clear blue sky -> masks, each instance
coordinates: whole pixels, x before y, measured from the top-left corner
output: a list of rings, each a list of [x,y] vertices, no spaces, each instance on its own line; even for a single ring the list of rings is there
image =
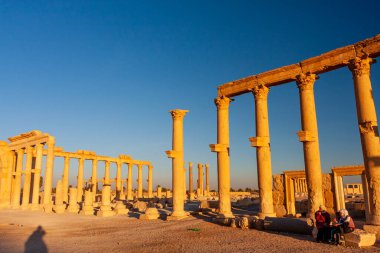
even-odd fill
[[[135,159],[150,160],[154,166],[154,185],[171,186],[171,161],[163,151],[171,149],[171,118],[168,111],[177,108],[190,110],[184,121],[185,129],[185,161],[210,163],[212,188],[216,187],[216,155],[210,152],[208,145],[216,142],[216,110],[213,100],[217,94],[217,86],[223,83],[303,60],[320,54],[379,34],[379,1],[251,1],[0,1],[0,55],[2,62],[0,69],[0,107],[1,121],[0,140],[37,128],[56,137],[57,145],[70,152],[80,149],[92,150],[103,155],[116,156],[121,153],[132,155]],[[362,163],[362,159],[351,73],[346,68],[321,75],[315,86],[322,166],[325,173],[333,166]],[[280,173],[284,170],[304,168],[302,146],[295,133],[300,130],[300,119],[298,90],[294,83],[272,88],[269,97],[269,114],[271,137],[273,173]],[[257,187],[257,177],[255,149],[250,147],[248,138],[255,135],[253,95],[247,94],[236,99],[231,105],[230,113],[231,131],[231,170],[233,187]],[[372,70],[373,91],[379,116],[380,104],[380,64],[374,64]],[[58,159],[54,178],[62,174],[62,161]],[[71,177],[75,178],[77,163],[72,163]],[[91,165],[86,162],[86,175],[90,175]]]

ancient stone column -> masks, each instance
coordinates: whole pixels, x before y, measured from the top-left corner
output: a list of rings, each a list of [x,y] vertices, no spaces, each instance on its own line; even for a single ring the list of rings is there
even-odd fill
[[[46,167],[45,171],[44,192],[43,203],[43,207],[45,212],[51,212],[52,210],[52,202],[51,197],[52,185],[53,177],[54,157],[54,151],[55,141],[54,137],[50,136],[47,145]]]
[[[249,139],[252,147],[256,147],[257,168],[258,176],[258,183],[260,198],[260,209],[259,216],[260,218],[271,217],[275,217],[276,215],[273,208],[272,185],[271,151],[270,148],[270,137],[269,128],[268,111],[267,96],[270,89],[264,85],[258,85],[252,90],[255,100],[256,131],[256,136]]]
[[[14,160],[13,156],[14,152],[10,150],[8,143],[4,141],[0,141],[0,156],[2,156],[1,162],[0,165],[0,209],[2,208],[6,208],[10,207],[11,197],[11,181],[13,169],[13,160]]]
[[[132,179],[132,175],[133,163],[129,163],[128,166],[128,172],[127,189],[127,200],[133,200],[133,196],[132,181],[133,183]]]
[[[142,198],[143,196],[143,189],[142,172],[142,166],[144,165],[140,164],[136,164],[138,165],[138,181],[137,179],[138,185],[138,189],[137,196],[138,198]]]
[[[204,195],[207,196],[208,196],[210,191],[209,178],[209,165],[207,164],[205,164],[205,173],[206,189]]]
[[[105,161],[105,172],[104,185],[110,185],[110,163],[109,161]]]
[[[172,150],[166,151],[169,158],[172,158],[172,178],[173,200],[173,211],[171,215],[170,219],[181,219],[186,217],[186,214],[184,210],[184,191],[183,184],[184,186],[183,166],[184,162],[183,139],[183,121],[184,117],[188,110],[183,110],[178,109],[170,111],[173,121],[172,144]]]
[[[219,213],[217,218],[229,218],[234,217],[231,211],[230,188],[230,168],[229,145],[229,106],[231,99],[223,96],[215,99],[215,103],[217,107],[217,144],[211,144],[210,147],[212,152],[217,152],[218,181],[219,203]]]
[[[69,190],[69,205],[67,209],[68,212],[73,213],[78,213],[79,211],[79,206],[77,202],[77,189],[72,187]]]
[[[370,66],[374,61],[373,59],[366,57],[368,58],[357,58],[351,61],[349,67],[353,76],[358,122],[359,129],[362,147],[363,158],[368,185],[369,209],[369,214],[366,218],[366,223],[372,225],[380,225],[380,145],[378,124],[375,105],[370,77]]]
[[[110,207],[111,195],[111,186],[109,185],[103,185],[102,192],[102,204],[100,209],[101,210],[97,212],[97,216],[99,216],[106,217],[115,215],[115,214],[112,210],[111,205]]]
[[[148,198],[153,198],[153,183],[152,176],[153,178],[152,171],[153,167],[152,165],[148,165]]]
[[[20,199],[21,189],[22,173],[23,163],[24,149],[20,148],[22,149],[20,149],[16,151],[17,155],[17,160],[14,183],[13,189],[12,196],[11,208],[16,209],[20,207]]]
[[[35,211],[38,210],[39,210],[39,203],[40,183],[40,178],[42,166],[43,150],[43,144],[37,144],[36,147],[36,162],[34,172],[33,192],[31,210]]]
[[[184,186],[183,185],[184,189],[184,200],[188,199],[187,198],[187,194],[186,190],[187,192],[186,179],[186,171],[185,164],[184,162],[183,169],[183,176],[184,176],[183,180]]]
[[[34,147],[30,146],[26,148],[26,160],[24,176],[24,181],[23,192],[21,209],[25,210],[29,208],[30,195],[31,177],[31,171],[33,155],[33,148]]]
[[[116,198],[119,199],[120,199],[121,189],[121,176],[122,163],[120,162],[118,162],[117,165],[116,183]]]
[[[162,198],[162,187],[161,186],[157,186],[157,196],[158,198]]]
[[[200,163],[198,163],[198,187],[200,194],[200,196],[203,196],[204,190],[203,172],[203,165]]]
[[[66,207],[67,206],[63,204],[63,187],[62,182],[63,181],[59,180],[57,182],[55,198],[55,204],[54,209],[55,213],[64,213]]]
[[[80,212],[80,214],[85,215],[92,215],[94,214],[93,199],[93,195],[92,191],[88,190],[85,190],[84,201],[82,209]]]
[[[82,202],[83,192],[83,181],[84,175],[84,161],[85,161],[83,157],[82,156],[79,160],[78,169],[77,186],[77,201],[78,203]]]
[[[194,200],[194,196],[193,181],[193,167],[192,169],[193,165],[192,162],[189,162],[189,196],[190,200]]]
[[[92,182],[92,193],[93,201],[95,201],[96,196],[98,188],[97,185],[97,168],[98,162],[97,158],[95,158],[92,163],[92,174],[91,178]]]
[[[120,195],[120,200],[126,200],[126,198],[124,190],[124,180],[121,180],[121,184]]]
[[[65,156],[64,159],[64,168],[62,184],[63,184],[63,199],[65,203],[68,203],[68,198],[69,180],[69,174],[70,158],[69,156]]]
[[[319,208],[319,206],[324,204],[324,201],[322,185],[322,171],[320,159],[318,132],[313,86],[317,77],[315,74],[302,74],[298,76],[296,81],[299,89],[301,112],[301,120],[302,130],[297,133],[300,141],[303,142],[305,169],[308,190],[309,212],[310,217],[313,218],[315,213]]]

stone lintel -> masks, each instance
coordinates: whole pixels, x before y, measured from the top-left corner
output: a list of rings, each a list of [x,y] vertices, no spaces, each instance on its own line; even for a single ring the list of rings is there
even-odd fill
[[[78,154],[85,155],[96,156],[96,153],[94,151],[82,150],[77,150],[76,153]]]
[[[133,159],[132,156],[123,154],[120,154],[118,157],[119,159],[124,160],[132,160]]]
[[[252,147],[269,147],[270,139],[269,137],[253,137],[249,138],[249,140],[250,142]]]
[[[173,150],[169,150],[164,152],[167,154],[168,158],[175,158],[179,155],[177,154],[178,152],[174,150]]]
[[[228,145],[226,144],[210,144],[209,146],[211,150],[211,152],[224,152],[222,151],[227,152],[228,150]]]
[[[361,175],[363,174],[365,170],[364,165],[350,165],[352,166],[348,166],[334,167],[331,169],[334,175],[339,176],[357,175]]]
[[[28,139],[32,137],[39,136],[43,135],[41,131],[37,130],[32,130],[32,131],[24,133],[22,133],[16,136],[8,138],[9,141],[14,142],[26,139]]]
[[[359,42],[355,44],[354,45],[357,57],[361,57],[368,56],[374,58],[380,56],[380,34],[372,38],[367,39]]]
[[[301,62],[287,66],[281,67],[273,70],[267,71],[257,75],[253,75],[218,86],[218,96],[234,97],[251,91],[253,87],[257,86],[258,84],[263,83],[268,87],[291,82],[295,79],[295,75],[302,73],[310,73],[319,74],[333,70],[348,65],[350,60],[352,60],[358,57],[368,56],[374,58],[380,56],[380,34],[374,37],[355,43],[355,44],[342,47],[305,60]]]
[[[355,49],[353,45],[348,46],[336,49],[315,57],[313,57],[303,61],[300,63],[303,73],[309,73],[318,74],[333,70],[344,66],[348,64],[349,60],[354,59],[356,55],[355,54]]]
[[[302,142],[312,142],[317,141],[317,139],[314,135],[314,134],[309,131],[299,131],[298,133],[297,131],[298,138],[299,136],[299,141]]]

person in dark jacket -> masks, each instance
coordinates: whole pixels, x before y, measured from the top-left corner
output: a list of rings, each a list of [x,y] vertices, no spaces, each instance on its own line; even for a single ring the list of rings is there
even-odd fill
[[[326,242],[329,240],[330,230],[329,228],[331,219],[329,213],[325,210],[326,208],[322,205],[320,205],[319,210],[315,212],[315,217],[316,227],[318,230],[316,242]]]

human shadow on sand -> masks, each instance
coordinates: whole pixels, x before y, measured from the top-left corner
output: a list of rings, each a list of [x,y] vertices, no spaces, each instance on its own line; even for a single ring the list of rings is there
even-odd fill
[[[25,249],[24,253],[47,253],[48,251],[48,249],[44,241],[43,242],[43,237],[46,233],[46,231],[41,227],[43,226],[38,226],[36,230],[31,234],[25,243]]]

